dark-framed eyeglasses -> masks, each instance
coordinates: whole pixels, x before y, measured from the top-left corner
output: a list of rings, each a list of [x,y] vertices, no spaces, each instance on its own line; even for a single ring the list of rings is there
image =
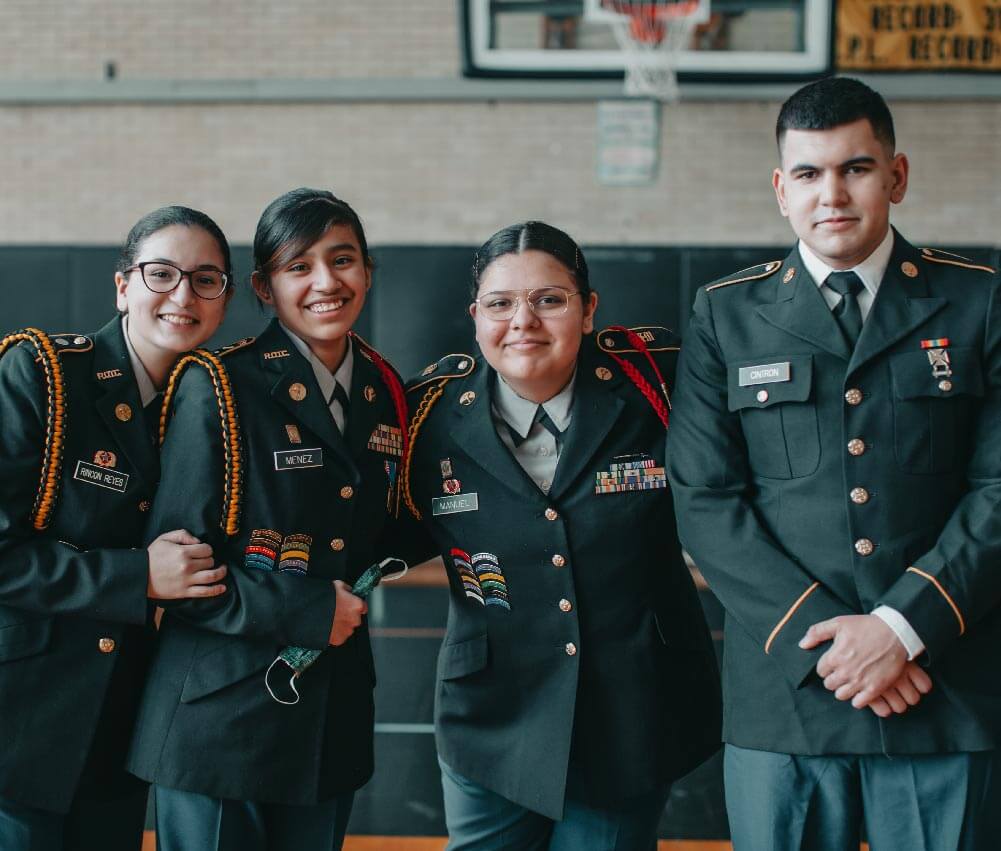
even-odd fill
[[[554,318],[567,312],[572,297],[581,295],[580,291],[574,291],[558,286],[548,286],[526,290],[503,290],[487,292],[475,299],[478,309],[489,319],[501,321],[510,319],[516,315],[523,298],[534,313],[541,318]]]
[[[229,282],[229,276],[224,272],[215,268],[207,268],[192,270],[184,270],[170,263],[162,261],[145,261],[123,270],[127,273],[138,270],[146,287],[152,292],[160,294],[170,293],[179,286],[182,279],[188,277],[192,291],[199,298],[210,300],[222,296],[226,290]]]

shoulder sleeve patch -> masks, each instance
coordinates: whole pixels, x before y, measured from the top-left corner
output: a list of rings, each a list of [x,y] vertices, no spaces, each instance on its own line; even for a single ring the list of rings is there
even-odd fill
[[[994,269],[988,266],[976,264],[968,258],[938,249],[924,248],[921,251],[922,259],[929,262],[944,264],[990,273],[995,273]]]
[[[744,269],[722,280],[705,287],[706,292],[739,283],[765,278],[775,273],[784,263],[780,260],[775,260]]]
[[[675,351],[680,349],[680,339],[668,328],[661,326],[637,326],[628,330],[636,334],[646,345],[648,351]],[[602,351],[620,354],[625,353],[635,353],[639,351],[629,340],[624,329],[612,327],[600,331],[597,335],[598,346]]]
[[[50,335],[50,339],[57,353],[61,355],[66,354],[87,352],[93,349],[93,341],[87,336],[70,332],[53,335]]]
[[[471,355],[459,353],[454,353],[445,356],[427,366],[416,376],[407,382],[407,393],[433,382],[468,376],[476,369],[476,359]]]
[[[220,348],[214,351],[214,355],[218,357],[223,357],[245,348],[255,342],[256,337],[246,337],[241,339]]]

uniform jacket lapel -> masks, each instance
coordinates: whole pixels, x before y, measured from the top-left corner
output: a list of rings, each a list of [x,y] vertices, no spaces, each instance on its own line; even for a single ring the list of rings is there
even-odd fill
[[[946,298],[929,297],[927,280],[918,250],[901,237],[899,233],[894,232],[894,249],[872,308],[865,322],[849,366],[849,371],[853,371],[884,351],[923,323],[947,304]],[[905,274],[904,269],[912,274]]]
[[[758,314],[773,326],[815,345],[846,361],[850,360],[851,352],[841,330],[815,282],[803,263],[798,251],[795,247],[782,266],[787,270],[782,276],[774,275],[773,284],[776,288],[776,299],[774,303],[761,305],[757,308]],[[785,280],[791,269],[792,277]]]
[[[346,436],[348,449],[354,458],[360,458],[364,452],[368,451],[368,441],[380,421],[380,412],[393,407],[391,399],[380,374],[375,366],[359,346],[355,346],[351,390],[347,420]],[[383,424],[395,427],[399,426],[395,416]],[[366,390],[370,386],[375,394],[370,402],[366,397]]]
[[[94,371],[99,390],[95,400],[97,411],[138,474],[150,488],[155,488],[159,478],[158,455],[147,425],[137,384],[125,341],[120,318],[116,317],[95,335]],[[125,409],[121,405],[128,406],[129,418],[123,421],[119,415]],[[101,380],[96,375],[111,375]]]

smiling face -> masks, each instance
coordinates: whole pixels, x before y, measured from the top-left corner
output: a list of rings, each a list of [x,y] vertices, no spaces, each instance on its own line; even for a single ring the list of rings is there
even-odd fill
[[[872,253],[886,236],[889,226],[889,205],[902,202],[907,186],[908,162],[904,154],[894,154],[876,137],[868,119],[863,119],[826,130],[787,130],[782,144],[781,166],[773,172],[773,185],[781,212],[788,218],[795,233],[820,259],[835,269],[847,269],[857,265]]]
[[[319,240],[275,269],[267,280],[256,272],[252,283],[261,300],[272,305],[280,321],[308,345],[312,352],[333,372],[338,367],[346,350],[348,333],[360,314],[371,282],[371,271],[351,225],[335,224],[328,228]]]
[[[514,316],[506,321],[487,318],[474,302],[469,309],[475,323],[477,341],[487,361],[520,396],[540,403],[552,398],[567,384],[574,371],[583,335],[592,331],[598,294],[592,292],[588,298],[582,299],[574,276],[562,263],[544,251],[528,250],[520,254],[505,254],[494,260],[481,275],[477,297],[496,291],[516,291],[520,297],[520,303]],[[575,292],[565,313],[540,319],[527,303],[525,290],[556,286]]]
[[[189,277],[184,277],[171,293],[154,293],[146,287],[139,269],[128,272],[119,272],[115,274],[116,302],[119,310],[128,313],[128,332],[130,341],[154,382],[159,384],[160,378],[179,354],[202,345],[218,328],[224,316],[227,295],[210,300],[197,297],[192,290]],[[153,233],[143,241],[135,257],[135,264],[150,261],[165,261],[185,270],[210,268],[221,271],[226,269],[223,253],[217,240],[206,229],[196,226],[170,225]]]

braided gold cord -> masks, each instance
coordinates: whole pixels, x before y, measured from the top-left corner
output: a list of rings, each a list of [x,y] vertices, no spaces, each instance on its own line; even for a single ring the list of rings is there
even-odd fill
[[[429,388],[420,402],[408,429],[408,452],[403,461],[400,477],[400,486],[405,503],[415,519],[420,520],[421,514],[413,500],[410,487],[410,474],[412,458],[417,436],[424,422],[428,417],[433,406],[443,393],[447,379]]]
[[[61,364],[55,349],[47,335],[41,330],[30,327],[9,335],[0,340],[0,358],[12,346],[22,341],[30,343],[36,351],[45,377],[47,394],[46,423],[46,433],[39,487],[32,513],[33,528],[40,531],[47,528],[56,504],[61,475],[65,434],[66,405],[65,384]]]

